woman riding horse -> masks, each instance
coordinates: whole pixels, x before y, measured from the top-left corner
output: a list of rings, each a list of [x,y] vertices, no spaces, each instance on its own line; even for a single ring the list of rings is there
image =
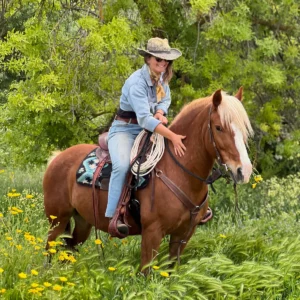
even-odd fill
[[[108,146],[112,163],[112,172],[109,185],[108,200],[105,216],[111,220],[115,212],[130,165],[130,153],[136,137],[140,133],[143,128],[153,132],[158,133],[167,138],[173,143],[175,154],[180,156],[184,155],[185,147],[182,141],[185,137],[174,133],[163,125],[168,123],[166,116],[171,100],[170,90],[168,83],[172,76],[172,62],[182,55],[178,49],[170,48],[167,39],[151,38],[148,42],[146,50],[139,49],[139,52],[144,58],[145,63],[143,67],[132,74],[126,81],[122,89],[122,94],[120,100],[120,106],[115,119],[110,128],[108,136]],[[127,235],[129,231],[127,225],[118,220],[117,223],[117,230],[124,235]]]
[[[147,129],[162,128],[157,131],[171,140],[174,146],[169,152],[165,152],[156,167],[156,174],[153,178],[155,190],[150,185],[141,190],[137,191],[136,196],[140,201],[141,229],[142,240],[141,251],[141,267],[147,265],[157,253],[162,239],[165,235],[170,235],[170,258],[181,254],[196,228],[207,212],[208,206],[208,186],[206,180],[202,181],[197,179],[208,178],[216,159],[229,170],[235,183],[241,183],[248,182],[252,171],[252,166],[248,156],[246,147],[248,138],[253,132],[246,111],[241,103],[242,93],[242,87],[234,97],[228,95],[220,90],[214,92],[211,96],[193,101],[184,107],[171,124],[169,130],[160,123],[167,122],[159,112],[158,105],[154,107],[157,119],[148,114],[138,116],[148,118],[153,127]],[[49,243],[65,232],[71,234],[71,238],[65,240],[68,247],[73,248],[77,245],[86,241],[95,222],[91,187],[79,185],[75,179],[77,170],[83,159],[98,146],[82,144],[68,148],[57,156],[50,164],[45,173],[43,183],[45,212],[51,225],[48,236],[46,248],[49,249]],[[98,217],[97,229],[107,232],[109,220],[105,215],[107,203],[107,191],[97,190],[99,205],[94,209]],[[157,62],[155,56],[147,57],[145,53],[145,60],[159,70],[163,70],[170,64],[166,61]],[[120,122],[120,128],[126,128],[138,124],[131,124],[130,120],[125,121],[117,120],[113,128]],[[129,225],[134,227],[135,221],[129,216]],[[163,48],[158,48],[161,53],[159,59],[166,59],[162,52]],[[76,223],[71,233],[71,217]],[[147,63],[140,71],[149,72]],[[169,93],[166,84],[162,83],[164,90]],[[121,106],[125,111],[128,106],[123,106],[121,101]],[[123,143],[115,147],[124,148]],[[140,93],[134,92],[134,96],[138,97]],[[171,154],[176,156],[176,164]],[[184,146],[181,140],[186,137]],[[149,85],[154,83],[149,78]],[[148,98],[140,98],[145,102]],[[53,215],[58,218],[52,220]]]

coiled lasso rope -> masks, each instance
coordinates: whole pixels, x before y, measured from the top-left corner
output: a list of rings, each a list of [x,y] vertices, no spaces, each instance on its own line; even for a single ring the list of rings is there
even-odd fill
[[[142,163],[139,170],[139,176],[144,176],[150,173],[154,168],[163,155],[165,147],[164,141],[164,137],[159,134],[155,133],[153,133],[151,137],[152,145],[150,152],[148,153],[147,154],[145,162]],[[131,152],[130,161],[134,160],[138,154],[139,145],[143,138],[148,133],[144,130],[142,130],[138,136],[136,138],[133,146]],[[134,175],[138,175],[137,173],[138,171],[139,163],[137,160],[132,167],[131,170]]]

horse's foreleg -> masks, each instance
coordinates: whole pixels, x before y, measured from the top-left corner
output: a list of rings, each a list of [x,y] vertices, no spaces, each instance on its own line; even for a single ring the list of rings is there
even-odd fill
[[[186,246],[192,235],[193,235],[196,228],[196,225],[191,231],[189,235],[188,236],[185,234],[171,234],[170,238],[169,249],[169,253],[170,259],[178,258],[181,254]]]
[[[143,228],[142,233],[141,255],[141,269],[144,274],[146,274],[149,272],[149,268],[144,268],[146,265],[150,263],[152,259],[153,259],[158,255],[158,251],[161,241],[163,237],[163,234],[160,228],[157,224],[154,223],[147,227],[148,228]]]

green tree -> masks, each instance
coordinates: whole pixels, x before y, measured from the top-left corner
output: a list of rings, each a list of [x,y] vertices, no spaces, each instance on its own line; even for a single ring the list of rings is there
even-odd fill
[[[118,104],[121,88],[127,76],[142,64],[142,59],[138,57],[135,48],[145,45],[147,39],[153,36],[168,38],[172,46],[180,48],[184,55],[174,63],[175,75],[171,83],[172,95],[171,117],[175,115],[184,104],[196,98],[205,96],[220,88],[233,94],[241,85],[245,88],[244,102],[256,133],[251,151],[257,167],[265,176],[282,175],[299,171],[299,93],[299,13],[297,0],[245,0],[241,1],[211,0],[156,0],[56,1],[21,1],[6,1],[6,13],[1,15],[0,20],[5,25],[0,46],[0,84],[3,88],[0,115],[1,129],[0,148],[9,148],[15,161],[30,162],[42,162],[53,148],[63,149],[77,143],[96,141],[99,128],[107,125]],[[25,136],[21,145],[19,141]]]

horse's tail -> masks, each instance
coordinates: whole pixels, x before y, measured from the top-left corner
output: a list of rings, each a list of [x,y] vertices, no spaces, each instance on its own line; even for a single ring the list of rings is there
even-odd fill
[[[51,163],[62,151],[58,150],[56,150],[52,152],[50,157],[49,157],[47,162],[47,166],[49,166]]]

